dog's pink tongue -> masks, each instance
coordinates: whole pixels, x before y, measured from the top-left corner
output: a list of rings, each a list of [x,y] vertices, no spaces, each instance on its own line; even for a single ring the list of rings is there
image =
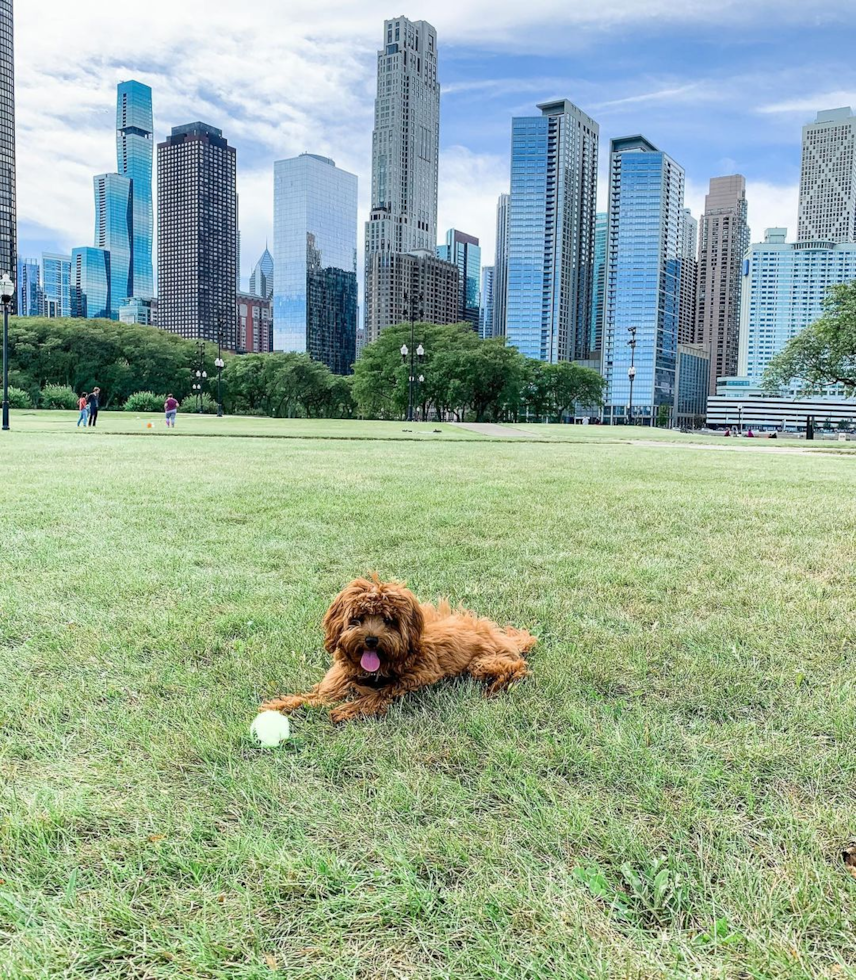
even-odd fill
[[[360,663],[362,668],[369,672],[375,672],[379,670],[380,664],[380,659],[377,653],[371,650],[365,650],[362,655]]]

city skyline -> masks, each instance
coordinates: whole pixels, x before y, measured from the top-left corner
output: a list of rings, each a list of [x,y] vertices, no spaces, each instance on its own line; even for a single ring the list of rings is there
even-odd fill
[[[476,17],[443,4],[429,11],[403,10],[412,17],[429,16],[442,46],[439,79],[443,89],[438,226],[464,227],[481,238],[486,262],[493,259],[496,197],[507,188],[510,117],[541,99],[567,96],[600,120],[602,141],[625,132],[645,131],[656,144],[668,146],[688,170],[686,203],[698,217],[709,177],[744,172],[756,239],[766,226],[795,225],[801,130],[821,109],[856,103],[856,76],[834,24],[845,5],[826,5],[827,19],[806,32],[795,7],[774,28],[782,47],[798,50],[797,62],[783,68],[764,19],[735,9],[751,71],[703,44],[700,14],[667,12],[653,33],[626,10],[620,23],[596,25],[602,50],[627,54],[618,72],[600,69],[590,28],[575,37],[573,76],[557,50],[572,30],[571,13],[562,13],[546,49],[531,36],[538,14],[538,3],[521,13],[504,12],[488,31],[476,33]],[[230,134],[242,157],[239,181],[244,282],[271,231],[270,196],[272,160],[307,150],[330,155],[361,178],[360,223],[367,217],[371,144],[371,112],[379,22],[395,11],[377,8],[347,17],[333,30],[332,51],[348,54],[335,66],[329,49],[300,57],[284,72],[296,71],[308,56],[330,68],[330,77],[285,105],[281,84],[237,97],[213,67],[192,51],[191,69],[181,92],[176,71],[164,62],[174,27],[161,26],[130,61],[111,63],[97,77],[82,70],[96,51],[87,40],[73,66],[63,50],[47,68],[54,38],[43,38],[23,6],[17,12],[19,191],[20,255],[65,251],[89,238],[92,174],[113,170],[109,141],[114,84],[133,75],[156,90],[155,140],[164,139],[170,126],[201,115]],[[49,177],[40,137],[45,128],[58,131],[58,158],[50,164],[57,177]],[[307,35],[324,11],[316,7],[297,16],[296,37]],[[598,209],[605,209],[603,151]],[[835,77],[833,84],[813,86],[805,78]],[[668,77],[662,71],[664,50],[672,51]],[[823,49],[824,76],[811,71]],[[704,129],[688,124],[704,108]],[[153,43],[167,46],[155,57],[146,55]],[[97,36],[85,10],[82,22]],[[329,98],[333,87],[341,88],[338,101]],[[73,126],[77,135],[61,138]]]

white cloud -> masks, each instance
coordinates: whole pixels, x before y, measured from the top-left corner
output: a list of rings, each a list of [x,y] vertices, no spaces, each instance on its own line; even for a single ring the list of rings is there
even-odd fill
[[[368,215],[374,63],[383,19],[392,13],[388,0],[288,0],[258,0],[246,10],[224,0],[150,0],[145,4],[118,4],[113,0],[81,0],[71,16],[66,2],[46,0],[16,6],[16,32],[19,218],[24,236],[54,230],[57,247],[67,248],[93,240],[92,174],[115,169],[114,119],[115,83],[133,77],[153,85],[156,140],[162,140],[171,126],[200,118],[221,128],[238,150],[243,272],[248,273],[272,227],[271,181],[273,160],[308,150],[328,155],[360,178],[360,222]],[[484,0],[437,0],[421,13],[437,27],[441,45],[450,58],[463,48],[531,54],[565,52],[608,29],[632,30],[635,25],[708,24],[727,19],[732,28],[775,11],[778,21],[816,22],[816,4],[787,0],[728,0],[713,6],[705,0],[602,0],[597,4],[569,3],[565,0],[530,0],[525,4]],[[486,263],[493,259],[495,198],[508,184],[508,157],[476,153],[473,147],[454,146],[443,149],[440,171],[440,231],[453,225],[481,236]],[[449,86],[448,95],[538,93],[552,97],[568,80],[493,78]],[[699,97],[699,82],[660,79],[652,91],[613,100],[609,105]],[[851,0],[827,0],[822,16],[828,20],[847,16]]]
[[[701,93],[701,83],[695,82],[674,87],[663,88],[653,91],[602,102],[593,106],[594,110],[622,106],[636,103],[668,101],[673,104],[679,97],[691,96],[693,101],[698,101]]]
[[[820,110],[848,106],[856,106],[856,88],[852,89],[840,89],[767,104],[759,107],[757,111],[764,114],[791,113],[804,115],[813,114]]]
[[[462,146],[453,146],[442,152],[440,158],[440,189],[438,223],[438,236],[441,242],[447,230],[451,227],[479,237],[482,254],[482,265],[493,264],[495,253],[496,207],[498,196],[509,189],[509,162],[505,157],[489,154],[477,154]]]

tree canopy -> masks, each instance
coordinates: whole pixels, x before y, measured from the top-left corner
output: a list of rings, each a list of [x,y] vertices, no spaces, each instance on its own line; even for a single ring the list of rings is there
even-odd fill
[[[423,418],[433,411],[442,417],[453,415],[459,419],[471,416],[477,421],[517,418],[527,409],[537,417],[559,417],[579,406],[595,409],[602,401],[604,382],[598,372],[572,363],[546,364],[523,357],[515,348],[505,346],[502,338],[481,341],[468,324],[438,325],[418,323],[414,326],[413,343],[425,347],[424,359],[415,366],[414,375],[425,380],[414,385],[414,402]],[[400,350],[403,345],[411,346],[410,324],[401,324],[386,328],[377,340],[365,348],[355,367],[353,393],[358,413],[367,417],[398,418],[406,413],[409,396],[410,357],[403,364]]]
[[[136,393],[174,394],[181,402],[189,398],[198,365],[197,342],[150,326],[123,324],[109,320],[12,318],[10,321],[10,384],[22,390],[37,407],[51,385],[79,392],[100,386],[104,408],[120,408]],[[425,346],[424,360],[415,366],[414,399],[420,416],[483,420],[516,419],[523,413],[540,418],[559,418],[575,410],[594,411],[601,405],[604,382],[597,372],[572,363],[546,364],[523,357],[515,348],[505,346],[503,339],[481,340],[467,323],[447,325],[415,324],[413,344]],[[226,412],[281,417],[327,417],[404,418],[408,406],[410,363],[403,364],[400,346],[412,343],[409,323],[386,327],[379,339],[365,348],[352,377],[335,376],[325,365],[299,353],[225,354],[221,393]],[[208,376],[205,394],[216,398],[216,344],[206,343],[202,367]]]
[[[830,384],[843,384],[848,395],[856,393],[856,280],[831,287],[824,300],[824,312],[819,318],[790,340],[780,352],[771,359],[765,372],[762,384],[768,391],[776,391],[795,382],[807,393],[818,393]]]

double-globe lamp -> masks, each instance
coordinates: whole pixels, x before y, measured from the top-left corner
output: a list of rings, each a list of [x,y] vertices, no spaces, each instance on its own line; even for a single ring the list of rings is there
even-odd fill
[[[8,273],[4,273],[0,280],[0,301],[3,305],[2,368],[3,372],[2,409],[2,431],[10,430],[9,417],[8,378],[8,321],[10,306],[15,294],[15,284]]]

